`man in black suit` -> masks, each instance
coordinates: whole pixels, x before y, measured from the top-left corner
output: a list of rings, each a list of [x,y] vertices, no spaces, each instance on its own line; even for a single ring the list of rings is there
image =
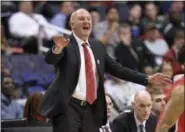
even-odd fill
[[[133,111],[126,113],[124,113],[119,116],[113,121],[112,128],[112,132],[122,132],[120,131],[127,132],[155,132],[155,128],[157,124],[157,117],[151,113],[152,104],[152,100],[150,95],[147,91],[143,90],[141,91],[135,95],[134,101],[133,104]]]
[[[56,76],[49,88],[47,90],[42,99],[40,113],[44,116],[52,118],[53,127],[55,132],[98,132],[98,130],[101,126],[106,124],[107,118],[105,95],[103,84],[103,76],[105,71],[115,76],[125,80],[130,81],[144,85],[147,85],[148,83],[159,84],[165,84],[171,82],[169,78],[161,74],[156,74],[152,76],[147,76],[143,74],[135,72],[125,67],[123,67],[110,58],[107,54],[104,48],[103,44],[98,41],[89,39],[92,27],[92,22],[91,17],[88,11],[84,9],[77,9],[71,16],[70,22],[72,31],[72,34],[69,41],[66,40],[59,36],[53,38],[55,43],[54,47],[47,52],[46,58],[46,62],[55,66],[56,68]]]

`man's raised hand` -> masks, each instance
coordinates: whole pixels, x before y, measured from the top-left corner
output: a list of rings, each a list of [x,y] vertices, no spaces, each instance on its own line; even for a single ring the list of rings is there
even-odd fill
[[[66,39],[62,36],[56,36],[52,38],[54,39],[53,40],[55,44],[55,48],[54,51],[57,55],[59,53],[68,45],[69,41],[69,40]]]

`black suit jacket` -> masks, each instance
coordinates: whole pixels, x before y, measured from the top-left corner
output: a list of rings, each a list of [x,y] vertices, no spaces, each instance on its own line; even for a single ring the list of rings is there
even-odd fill
[[[72,34],[71,34],[69,45],[65,47],[61,53],[57,55],[53,53],[51,48],[48,52],[45,59],[47,63],[54,65],[56,68],[56,74],[55,78],[52,83],[47,90],[42,99],[41,103],[41,107],[40,111],[43,116],[52,117],[58,116],[62,114],[65,121],[66,115],[70,113],[68,113],[68,104],[71,97],[76,87],[78,80],[81,62],[80,58],[80,54],[77,42]],[[99,81],[98,85],[97,94],[97,99],[93,105],[93,116],[98,125],[102,126],[102,125],[106,124],[107,118],[106,108],[105,95],[103,83],[103,77],[105,71],[113,75],[122,79],[130,81],[144,85],[147,85],[146,76],[143,74],[138,73],[128,69],[129,68],[123,67],[117,63],[108,56],[102,43],[98,41],[89,39],[89,43],[94,55],[98,74]]]
[[[114,120],[111,126],[112,132],[137,132],[137,128],[134,116],[134,112],[132,111],[133,112],[124,113],[119,116],[115,119]],[[146,132],[155,132],[155,130],[157,123],[157,117],[155,115],[151,114],[150,115],[148,121],[147,119],[145,126],[146,124],[145,128]]]

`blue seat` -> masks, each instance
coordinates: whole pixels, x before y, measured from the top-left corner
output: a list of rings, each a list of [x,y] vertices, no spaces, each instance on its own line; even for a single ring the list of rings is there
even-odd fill
[[[54,73],[48,73],[45,78],[45,80],[47,84],[51,84],[52,80],[53,82],[54,77]]]
[[[39,86],[31,86],[33,87],[28,87],[27,92],[28,90],[28,94],[36,93],[37,92],[41,92],[45,91],[43,87]]]

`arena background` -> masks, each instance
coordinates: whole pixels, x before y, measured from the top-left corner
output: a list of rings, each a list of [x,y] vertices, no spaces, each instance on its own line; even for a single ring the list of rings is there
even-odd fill
[[[50,1],[45,0],[43,1],[22,2],[12,1],[1,1],[1,119],[2,131],[13,132],[23,132],[21,131],[32,132],[40,131],[49,132],[53,130],[48,126],[35,124],[40,127],[33,128],[27,124],[27,119],[24,115],[26,101],[31,94],[40,92],[44,93],[54,78],[55,74],[54,68],[45,62],[44,57],[47,50],[53,46],[52,37],[56,35],[63,35],[67,38],[71,33],[69,23],[70,14],[75,10],[79,8],[85,8],[91,13],[93,22],[93,28],[91,37],[102,41],[109,55],[124,66],[128,67],[134,70],[142,72],[151,75],[156,72],[161,72],[172,77],[182,72],[182,69],[176,60],[179,47],[184,44],[184,27],[185,21],[184,17],[185,13],[184,6],[184,2],[165,1],[149,2],[145,1],[141,2],[131,1],[80,1],[76,2]],[[113,77],[105,73],[105,90],[112,98],[114,105],[111,121],[125,110],[130,109],[132,100],[136,92],[147,88],[142,86]],[[111,31],[111,38],[102,39],[107,32]],[[149,91],[153,87],[159,86],[148,86]],[[115,23],[108,26],[108,22]],[[31,107],[37,107],[36,104]],[[116,10],[111,11],[112,8]],[[151,93],[156,91],[150,91]],[[39,99],[35,101],[41,101]]]

